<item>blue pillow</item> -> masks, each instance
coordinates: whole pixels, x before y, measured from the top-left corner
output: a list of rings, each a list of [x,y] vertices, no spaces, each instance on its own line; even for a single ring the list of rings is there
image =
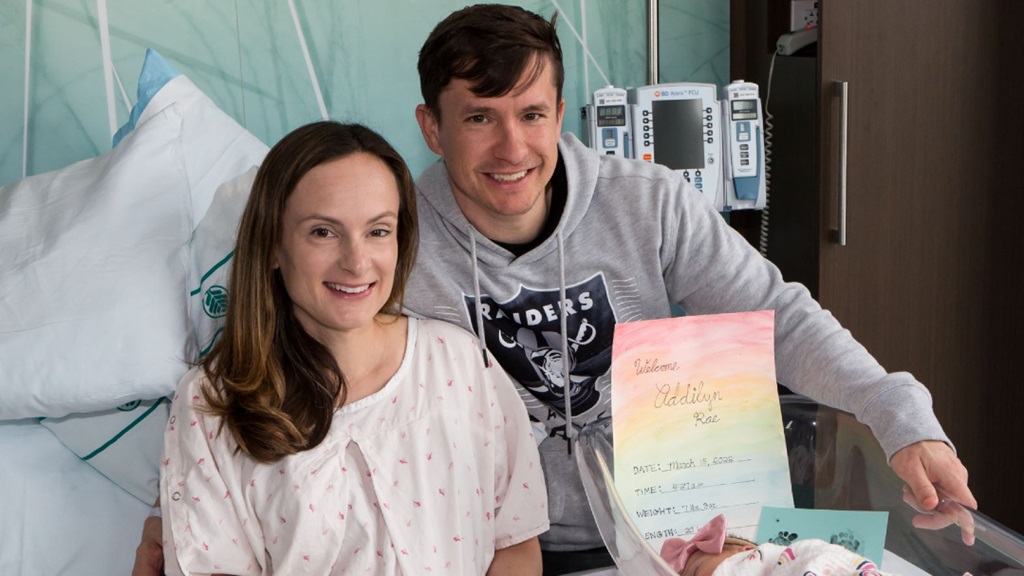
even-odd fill
[[[112,146],[116,146],[127,133],[134,129],[142,112],[150,102],[153,96],[171,80],[181,74],[156,51],[150,48],[146,52],[143,66],[140,74],[137,91],[137,101],[131,111],[128,121],[118,129],[113,138]]]

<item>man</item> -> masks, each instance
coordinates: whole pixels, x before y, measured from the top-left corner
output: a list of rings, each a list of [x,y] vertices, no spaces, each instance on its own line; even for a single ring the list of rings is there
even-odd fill
[[[966,483],[967,475],[933,414],[929,392],[908,373],[887,373],[800,285],[784,283],[777,269],[728,226],[686,181],[667,168],[595,153],[571,135],[560,136],[564,110],[562,57],[553,22],[514,6],[480,5],[454,12],[434,29],[421,49],[418,65],[424,102],[415,113],[427,146],[443,159],[419,178],[420,250],[404,303],[412,313],[455,322],[477,333],[485,344],[484,362],[495,358],[516,381],[533,419],[545,430],[541,451],[548,483],[551,530],[541,537],[546,575],[608,562],[585,497],[577,468],[566,447],[576,428],[610,412],[610,356],[614,323],[670,316],[670,300],[690,315],[771,309],[776,311],[776,355],[779,380],[793,391],[853,413],[874,431],[897,473],[927,510],[939,504],[933,483],[972,507],[977,505]]]
[[[570,135],[560,136],[564,111],[562,54],[553,23],[518,7],[480,4],[453,13],[435,28],[421,49],[418,66],[424,102],[415,111],[425,142],[444,160],[427,169],[419,180],[420,251],[406,291],[405,305],[410,313],[451,321],[478,333],[485,348],[481,361],[498,361],[520,386],[520,392],[538,428],[548,490],[551,531],[541,536],[545,574],[557,574],[612,564],[595,525],[569,445],[575,429],[610,412],[611,339],[615,323],[671,316],[670,301],[691,315],[772,309],[776,311],[776,355],[779,380],[792,390],[850,412],[871,427],[895,469],[926,510],[939,504],[933,483],[964,503],[976,508],[964,470],[932,412],[929,392],[907,373],[888,374],[800,285],[784,283],[777,270],[733,230],[689,184],[668,168],[597,154]],[[158,520],[146,523],[133,575],[153,574],[162,559]]]

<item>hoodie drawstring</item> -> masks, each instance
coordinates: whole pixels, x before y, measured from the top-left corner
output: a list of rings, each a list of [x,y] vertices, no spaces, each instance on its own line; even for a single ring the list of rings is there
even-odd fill
[[[471,242],[471,256],[473,269],[474,283],[474,291],[476,326],[477,337],[480,343],[484,366],[486,369],[489,365],[487,352],[485,332],[483,324],[483,317],[481,301],[480,286],[475,235],[472,229],[468,231]]]
[[[566,433],[568,452],[572,454],[572,442],[575,436],[572,423],[571,370],[567,332],[566,291],[563,238],[560,231],[556,233],[557,239],[559,266],[559,310],[561,345],[563,389],[564,389]],[[480,344],[485,368],[489,365],[483,321],[483,315],[480,290],[480,281],[477,254],[477,244],[472,228],[468,232],[470,243],[474,282],[474,289],[476,332]]]
[[[571,374],[570,358],[568,351],[566,300],[566,290],[563,239],[561,230],[556,233],[557,239],[559,263],[559,302],[563,385],[565,405],[566,433],[568,453],[572,454],[572,441],[574,437],[574,430],[572,425]]]

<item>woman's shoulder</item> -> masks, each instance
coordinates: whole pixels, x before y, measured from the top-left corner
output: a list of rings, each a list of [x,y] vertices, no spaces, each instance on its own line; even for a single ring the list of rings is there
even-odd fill
[[[193,365],[179,380],[176,390],[176,395],[180,396],[186,393],[201,388],[208,380],[206,373],[202,365]]]
[[[448,371],[452,374],[460,374],[464,376],[472,374],[478,377],[490,374],[497,365],[490,354],[485,355],[490,361],[485,367],[481,342],[474,334],[459,326],[445,321],[432,319],[418,319],[416,331],[416,356],[427,360],[420,366],[425,369]]]
[[[488,382],[492,385],[477,387],[488,392],[482,396],[488,398],[500,388],[506,386],[514,392],[513,382],[491,353],[483,353],[481,342],[474,334],[459,326],[441,320],[419,319],[416,340],[417,369],[427,371],[436,375],[444,373],[446,378],[471,378],[480,383]]]
[[[419,340],[429,339],[443,344],[462,345],[479,348],[479,340],[474,334],[455,324],[441,320],[426,318],[415,318],[409,317],[410,325],[416,324],[416,335]]]
[[[211,387],[210,379],[202,364],[199,364],[192,367],[183,375],[179,382],[172,400],[176,403],[188,401],[188,406],[194,409],[206,405],[206,399],[203,392]]]

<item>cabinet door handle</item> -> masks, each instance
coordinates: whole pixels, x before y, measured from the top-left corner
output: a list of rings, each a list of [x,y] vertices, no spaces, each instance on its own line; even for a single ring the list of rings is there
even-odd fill
[[[832,241],[840,246],[846,246],[847,240],[847,177],[848,111],[848,83],[844,81],[836,81],[833,83],[835,92],[839,100],[840,111],[839,126],[838,175],[838,216],[837,221],[838,227],[830,230],[830,236]]]

